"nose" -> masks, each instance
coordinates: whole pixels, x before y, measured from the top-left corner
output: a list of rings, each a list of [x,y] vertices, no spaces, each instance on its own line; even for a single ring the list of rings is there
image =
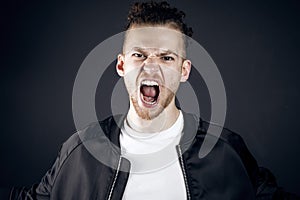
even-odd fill
[[[146,60],[144,62],[144,70],[149,72],[151,73],[159,71],[159,62],[157,61],[157,57],[155,56],[148,56]]]

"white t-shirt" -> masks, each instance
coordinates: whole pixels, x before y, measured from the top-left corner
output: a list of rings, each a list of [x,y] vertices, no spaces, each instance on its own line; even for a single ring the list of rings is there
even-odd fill
[[[152,200],[156,199],[173,200],[186,200],[186,192],[184,180],[177,153],[176,152],[176,146],[179,142],[183,128],[183,117],[181,111],[175,123],[169,129],[155,133],[143,133],[137,132],[130,128],[125,120],[124,125],[121,130],[120,141],[123,156],[130,160],[131,164],[131,168],[129,178],[123,196],[123,200]]]

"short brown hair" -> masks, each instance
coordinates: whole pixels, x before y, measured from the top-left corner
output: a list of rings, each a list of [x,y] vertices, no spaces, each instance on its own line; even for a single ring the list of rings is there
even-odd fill
[[[164,1],[162,2],[155,2],[151,1],[149,2],[137,2],[132,5],[128,15],[126,29],[127,30],[133,25],[144,25],[142,24],[159,25],[169,24],[174,25],[176,29],[178,29],[184,34],[190,37],[192,36],[193,32],[192,28],[187,26],[185,22],[184,23],[185,13],[181,11],[174,7],[171,7],[170,4]]]

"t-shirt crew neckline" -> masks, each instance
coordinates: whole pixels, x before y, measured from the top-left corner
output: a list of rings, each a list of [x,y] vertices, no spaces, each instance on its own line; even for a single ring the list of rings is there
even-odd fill
[[[126,131],[122,131],[125,133],[129,136],[136,139],[141,140],[149,140],[153,139],[155,140],[158,136],[161,139],[176,138],[174,137],[178,136],[178,133],[181,133],[183,128],[183,116],[181,110],[179,110],[179,114],[174,124],[170,127],[169,128],[159,132],[147,133],[149,132],[140,132],[136,131],[130,127],[127,121],[127,117],[124,121],[124,124],[122,128]]]

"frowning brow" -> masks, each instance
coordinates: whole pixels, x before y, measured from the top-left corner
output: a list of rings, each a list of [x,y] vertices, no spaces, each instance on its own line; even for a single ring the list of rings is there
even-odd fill
[[[177,54],[173,51],[166,49],[158,49],[158,52],[155,54],[158,56],[162,56],[171,55],[171,54],[177,57],[179,57],[178,54]],[[155,48],[144,48],[138,47],[134,47],[130,50],[133,51],[137,51],[144,54],[148,54],[149,53],[148,50],[151,49],[157,49]]]

